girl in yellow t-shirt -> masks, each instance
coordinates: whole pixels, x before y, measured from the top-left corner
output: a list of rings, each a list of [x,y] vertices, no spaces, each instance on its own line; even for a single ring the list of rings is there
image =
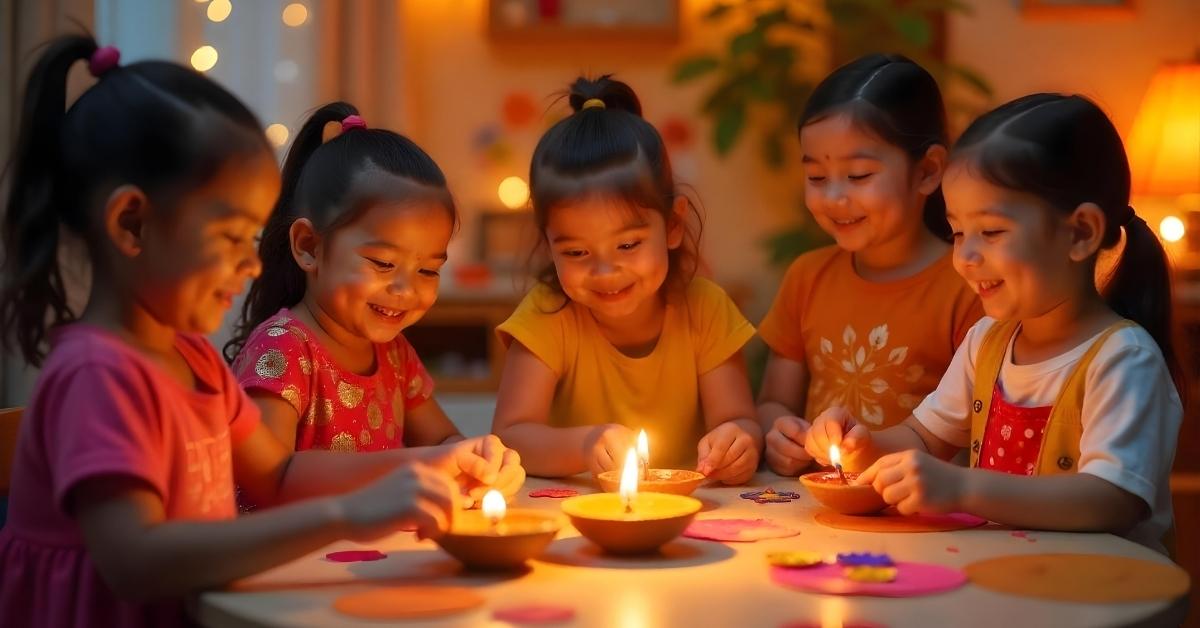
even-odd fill
[[[875,54],[842,66],[821,82],[807,102],[799,123],[807,205],[818,225],[836,239],[836,245],[802,254],[789,268],[772,307],[760,325],[759,333],[771,350],[759,396],[758,415],[766,435],[766,459],[771,469],[783,475],[795,475],[812,462],[802,445],[811,419],[832,406],[846,409],[872,430],[899,424],[937,384],[968,329],[983,313],[977,297],[954,271],[940,184],[947,153],[945,113],[938,85],[928,72],[903,56]]]
[[[539,141],[532,160],[530,180],[533,210],[552,264],[541,273],[538,284],[497,332],[509,347],[492,430],[519,453],[527,472],[538,476],[560,476],[619,468],[639,429],[647,430],[651,466],[681,468],[686,465],[726,484],[741,484],[753,476],[763,445],[741,351],[755,330],[718,286],[694,275],[698,239],[688,220],[690,203],[678,193],[660,134],[642,118],[639,100],[627,85],[604,76],[597,80],[577,79],[568,98],[575,113],[553,126]]]

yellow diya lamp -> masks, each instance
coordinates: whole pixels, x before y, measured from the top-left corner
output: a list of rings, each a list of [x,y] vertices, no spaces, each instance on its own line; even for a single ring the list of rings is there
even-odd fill
[[[562,519],[558,514],[529,509],[509,509],[502,494],[494,489],[488,491],[483,498],[481,510],[457,512],[450,530],[436,540],[442,549],[470,568],[484,570],[504,570],[521,568],[527,560],[540,554],[554,538],[561,527]]]
[[[648,441],[645,431],[641,430],[637,438],[638,491],[685,495],[689,495],[705,480],[705,476],[697,471],[674,469],[650,469],[649,464],[649,452]],[[609,470],[596,475],[597,482],[603,491],[610,493],[618,492],[621,481],[621,470]]]
[[[851,515],[868,514],[882,510],[887,504],[875,489],[870,484],[856,485],[852,481],[858,477],[858,473],[843,473],[839,448],[834,444],[830,449],[829,459],[834,471],[819,471],[800,476],[799,481],[818,502],[839,513]]]
[[[562,509],[582,535],[610,553],[623,555],[652,553],[682,533],[702,506],[699,500],[684,495],[639,491],[639,463],[636,451],[632,448],[628,451],[621,473],[618,493],[607,492],[571,497],[563,502]]]

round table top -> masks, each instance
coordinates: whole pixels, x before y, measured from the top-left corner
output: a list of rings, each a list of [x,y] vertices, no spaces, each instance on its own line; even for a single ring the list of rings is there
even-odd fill
[[[829,627],[862,622],[891,626],[959,626],[1012,628],[1126,625],[1146,621],[1175,625],[1182,620],[1186,601],[1100,604],[1079,604],[1015,597],[968,585],[953,591],[924,597],[897,599],[812,594],[782,587],[770,579],[766,553],[784,550],[815,550],[831,556],[841,552],[885,552],[897,561],[922,562],[961,567],[980,559],[1009,555],[1057,552],[1107,554],[1169,563],[1167,558],[1143,546],[1106,533],[1019,532],[993,525],[961,531],[925,533],[867,533],[826,528],[813,520],[819,507],[795,480],[760,471],[745,487],[702,486],[693,494],[706,505],[697,518],[762,518],[801,530],[797,536],[746,543],[727,543],[678,538],[653,557],[624,558],[605,555],[567,524],[542,556],[530,562],[530,570],[516,574],[469,573],[431,541],[418,541],[412,533],[400,532],[366,546],[344,541],[240,582],[225,591],[204,593],[192,602],[192,616],[205,626],[377,626],[381,624],[340,615],[332,606],[336,597],[378,586],[413,584],[459,586],[474,589],[488,601],[482,608],[438,620],[420,620],[420,626],[508,626],[491,618],[496,608],[535,604],[563,605],[575,610],[574,622],[559,625],[646,628],[665,626],[779,626],[793,622]],[[534,489],[567,486],[584,493],[598,490],[589,478],[579,476],[555,480],[530,478],[511,506],[559,512],[562,500],[527,496]],[[740,493],[769,486],[802,494],[794,502],[758,504],[738,497]],[[375,548],[388,555],[381,561],[336,564],[323,558],[330,551]]]

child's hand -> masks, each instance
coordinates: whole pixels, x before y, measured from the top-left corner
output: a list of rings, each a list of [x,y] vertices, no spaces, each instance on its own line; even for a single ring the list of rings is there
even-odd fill
[[[870,443],[871,437],[869,430],[857,423],[846,409],[839,407],[831,407],[820,414],[809,429],[805,441],[805,448],[809,455],[820,464],[828,466],[830,446],[837,445],[844,460],[848,456],[860,451]]]
[[[712,479],[716,479],[727,485],[741,484],[749,480],[758,466],[759,454],[753,437],[744,429],[734,421],[728,421],[717,426],[700,440],[698,446],[698,462],[697,471]]]
[[[437,537],[449,528],[457,500],[458,490],[444,473],[420,463],[415,463],[397,468],[362,488],[341,496],[336,503],[340,505],[340,515],[348,530],[347,535],[353,541],[371,541],[405,527],[415,526],[419,538]]]
[[[453,478],[466,498],[464,506],[469,507],[478,501],[489,488],[496,488],[507,495],[515,493],[524,481],[524,470],[520,466],[519,457],[516,452],[505,447],[498,437],[490,434],[480,437],[472,438],[430,448],[430,455],[425,459],[429,464]]]
[[[919,513],[939,514],[960,510],[964,491],[965,469],[939,459],[925,452],[914,450],[906,451],[882,456],[855,480],[856,484],[871,484],[887,503],[895,506],[900,513],[905,515]]]
[[[777,418],[765,438],[766,448],[766,457],[769,467],[780,476],[795,476],[812,462],[813,458],[804,447],[810,424],[802,418],[784,415]]]
[[[624,463],[625,457],[629,449],[635,445],[635,435],[630,429],[618,424],[607,424],[595,427],[584,442],[584,455],[590,471],[594,475],[613,469],[619,469]]]

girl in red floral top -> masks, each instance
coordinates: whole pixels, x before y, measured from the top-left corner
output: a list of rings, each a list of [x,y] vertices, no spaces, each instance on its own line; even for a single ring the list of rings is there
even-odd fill
[[[419,320],[437,299],[440,270],[458,217],[443,174],[430,157],[412,141],[389,130],[369,129],[351,105],[336,101],[315,111],[296,136],[283,168],[283,191],[263,234],[260,250],[264,272],[250,289],[235,338],[226,346],[226,354],[238,353],[232,365],[239,381],[262,410],[263,420],[282,442],[298,450],[375,451],[402,447],[439,445],[464,438],[432,397],[433,381],[401,331]],[[512,495],[525,478],[516,453],[506,451],[496,488]],[[324,142],[325,127],[340,123],[341,133]]]

